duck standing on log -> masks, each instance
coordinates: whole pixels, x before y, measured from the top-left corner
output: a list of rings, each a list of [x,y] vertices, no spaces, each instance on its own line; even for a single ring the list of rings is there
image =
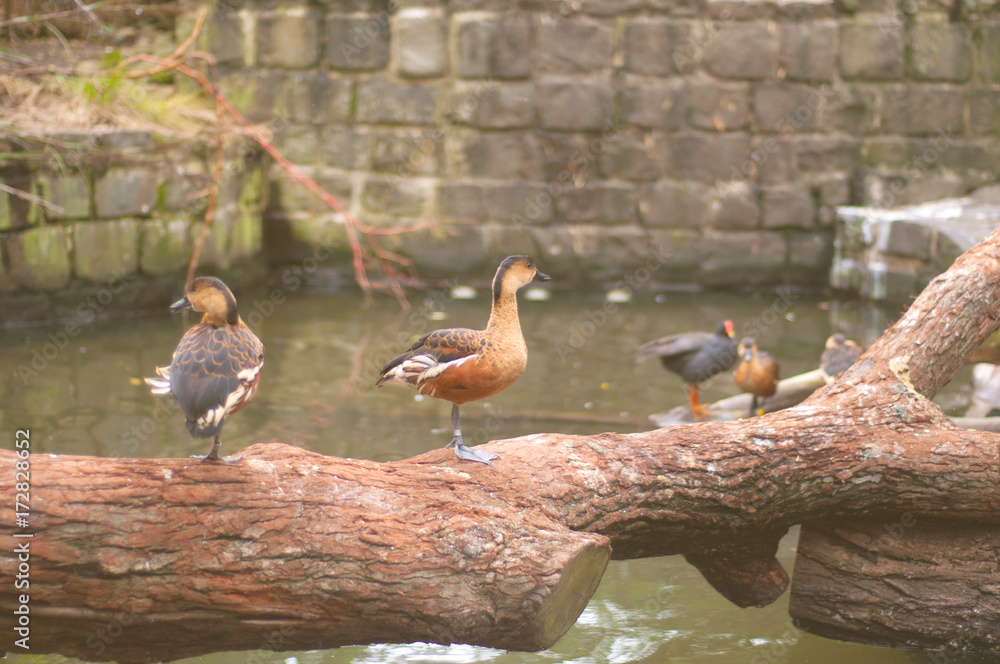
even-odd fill
[[[511,385],[525,370],[527,358],[527,350],[519,321],[516,296],[518,290],[534,280],[549,281],[549,277],[539,271],[528,256],[511,256],[502,261],[492,282],[492,309],[485,331],[460,328],[436,330],[420,338],[405,352],[388,362],[381,370],[375,386],[398,385],[412,388],[425,395],[453,403],[451,415],[454,437],[446,447],[452,447],[459,458],[491,465],[498,455],[488,451],[476,450],[464,444],[459,421],[459,409],[462,404],[494,395]]]
[[[824,351],[821,356],[821,371],[826,384],[832,383],[836,376],[845,371],[856,361],[863,351],[853,340],[846,339],[840,332],[832,335],[827,339]]]
[[[764,399],[773,396],[777,390],[779,378],[779,366],[777,360],[765,352],[758,350],[756,343],[752,338],[747,337],[741,341],[737,351],[741,359],[734,374],[735,381],[741,391],[753,395],[748,415],[762,414],[764,410],[758,410]]]
[[[255,396],[264,359],[264,346],[238,315],[236,300],[230,289],[216,277],[198,277],[192,281],[183,298],[171,305],[170,310],[174,313],[190,309],[204,314],[201,321],[186,331],[175,349],[170,367],[156,367],[157,378],[144,378],[154,395],[172,394],[186,416],[187,430],[196,438],[215,438],[209,454],[195,457],[203,460],[235,462],[242,458],[219,458],[220,434],[226,417],[250,403]]]
[[[690,332],[664,337],[645,343],[636,350],[636,360],[642,360],[657,356],[666,369],[681,376],[687,385],[690,405],[694,419],[703,419],[706,415],[705,406],[699,404],[699,384],[715,375],[732,367],[737,357],[737,342],[733,339],[734,329],[732,321],[726,320],[719,324],[714,333],[702,332]]]

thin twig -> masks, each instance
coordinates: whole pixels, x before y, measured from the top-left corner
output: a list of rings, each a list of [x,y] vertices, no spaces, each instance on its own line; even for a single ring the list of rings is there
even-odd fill
[[[16,196],[24,200],[34,203],[60,215],[65,214],[65,209],[57,205],[53,204],[38,196],[9,186],[0,182],[0,190]]]
[[[86,15],[96,26],[103,29],[105,26],[89,7],[83,4],[82,0],[75,0],[76,5],[79,7],[80,11]]]

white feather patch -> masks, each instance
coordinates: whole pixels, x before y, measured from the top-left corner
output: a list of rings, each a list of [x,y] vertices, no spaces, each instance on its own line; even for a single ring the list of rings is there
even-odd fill
[[[249,367],[237,373],[237,377],[242,383],[247,384],[252,383],[260,372],[263,366],[263,363]]]

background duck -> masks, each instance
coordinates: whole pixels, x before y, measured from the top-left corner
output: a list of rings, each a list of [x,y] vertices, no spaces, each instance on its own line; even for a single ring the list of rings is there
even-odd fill
[[[735,382],[742,392],[750,393],[752,397],[749,415],[759,414],[758,408],[765,398],[773,396],[777,390],[779,378],[779,366],[777,360],[765,352],[759,351],[755,342],[752,338],[747,337],[741,341],[738,350],[741,360],[734,374]]]
[[[825,344],[825,349],[821,356],[821,371],[824,379],[827,384],[831,383],[835,377],[850,367],[864,351],[852,340],[847,339],[840,332],[829,336]]]
[[[664,337],[645,343],[636,350],[636,360],[642,360],[657,356],[666,369],[681,376],[687,385],[690,405],[695,418],[699,419],[705,417],[705,407],[699,404],[699,384],[713,376],[732,367],[737,357],[737,344],[733,338],[734,328],[731,320],[720,322],[714,333],[702,332],[690,332]]]
[[[516,292],[533,280],[548,281],[550,277],[538,271],[528,256],[511,256],[502,261],[492,282],[492,309],[486,328],[482,330],[455,328],[436,330],[420,338],[405,352],[393,359],[382,368],[376,386],[399,385],[415,389],[422,394],[451,402],[454,437],[447,447],[453,447],[458,458],[489,464],[498,456],[491,452],[473,449],[464,444],[459,421],[460,405],[494,395],[512,384],[525,371],[527,351],[518,316]]]
[[[264,346],[238,315],[236,300],[231,291],[222,281],[214,277],[199,277],[192,281],[184,297],[169,307],[173,313],[189,309],[204,313],[201,322],[187,330],[176,347],[170,367],[157,367],[158,378],[145,378],[154,395],[173,394],[185,415],[187,430],[196,438],[215,437],[212,448],[208,455],[196,457],[205,460],[239,461],[240,457],[225,459],[219,458],[220,434],[226,417],[250,403],[255,396],[264,358]]]

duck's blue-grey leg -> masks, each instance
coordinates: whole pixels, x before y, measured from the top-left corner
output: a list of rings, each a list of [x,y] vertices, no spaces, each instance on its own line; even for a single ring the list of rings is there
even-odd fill
[[[206,455],[193,455],[190,457],[199,459],[203,462],[210,461],[219,461],[227,463],[234,463],[239,462],[242,458],[242,456],[230,457],[220,457],[218,453],[221,443],[219,435],[216,435],[214,439],[211,451]]]
[[[453,447],[456,456],[462,459],[492,465],[492,461],[498,457],[498,454],[483,450],[477,450],[464,444],[459,422],[459,404],[453,404],[452,413],[451,413],[454,436],[453,440],[445,447]]]

